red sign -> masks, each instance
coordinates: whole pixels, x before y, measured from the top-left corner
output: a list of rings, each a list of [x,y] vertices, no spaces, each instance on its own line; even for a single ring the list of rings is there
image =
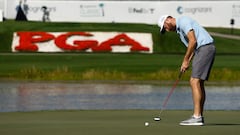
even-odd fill
[[[15,38],[14,41],[12,47],[13,45],[13,51],[23,51],[38,52],[39,50],[39,44],[44,43],[48,43],[53,40],[54,46],[63,51],[85,51],[90,49],[93,52],[110,52],[112,51],[114,46],[126,46],[130,47],[130,51],[133,52],[149,52],[150,48],[143,45],[126,34],[124,33],[119,33],[110,38],[106,39],[105,39],[101,42],[94,38],[94,36],[95,35],[87,32],[72,32],[62,33],[59,35],[47,32],[29,32],[24,31],[22,32],[17,32],[16,35],[18,37],[18,41],[17,43]],[[77,39],[70,43],[67,42],[68,39],[73,36],[82,37],[93,37],[93,38],[89,39],[83,39],[81,40]]]

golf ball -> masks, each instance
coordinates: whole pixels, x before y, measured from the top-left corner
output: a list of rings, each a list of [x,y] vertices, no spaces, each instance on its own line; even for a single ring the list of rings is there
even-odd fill
[[[149,126],[149,123],[147,122],[143,123],[146,125],[144,126]]]

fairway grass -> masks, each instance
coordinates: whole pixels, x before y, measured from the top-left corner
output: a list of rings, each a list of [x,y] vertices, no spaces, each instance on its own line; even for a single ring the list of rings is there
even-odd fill
[[[164,111],[161,116],[162,120],[158,122],[153,121],[153,117],[154,117],[160,112],[155,110],[85,110],[83,111],[49,111],[27,112],[18,112],[0,113],[0,134],[3,135],[191,135],[189,134],[198,135],[237,135],[240,131],[240,126],[239,111],[206,111],[205,116],[206,126],[179,126],[178,123],[182,120],[187,118],[191,115],[191,111]],[[148,127],[144,126],[144,122],[149,122],[150,124]]]

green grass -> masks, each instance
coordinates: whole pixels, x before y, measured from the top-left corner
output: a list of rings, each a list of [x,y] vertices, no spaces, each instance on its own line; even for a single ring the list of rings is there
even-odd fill
[[[182,44],[177,34],[175,33],[168,33],[164,35],[160,35],[158,25],[137,24],[115,23],[53,23],[31,22],[16,22],[12,20],[8,21],[0,22],[0,53],[0,79],[27,80],[174,80],[178,71],[186,48]],[[152,34],[154,45],[154,54],[141,54],[137,53],[125,54],[99,53],[84,53],[80,52],[66,53],[11,53],[11,45],[13,33],[17,31],[45,31],[54,32],[58,31],[62,32],[75,31],[109,31],[132,32],[148,32]],[[212,74],[210,79],[214,81],[239,81],[240,75],[240,62],[239,64],[240,49],[239,40],[237,40],[214,37],[217,50],[217,55]],[[226,33],[230,30],[225,28],[206,28],[211,31],[227,34]],[[240,31],[239,29],[235,29],[234,34],[239,35]],[[189,72],[188,71],[184,77],[186,81],[189,77]]]
[[[213,28],[207,28],[207,30],[214,32],[225,34],[231,34],[240,36],[240,33],[239,29],[233,28],[233,32],[232,34],[231,28],[217,28],[211,27]]]
[[[166,111],[161,115],[162,120],[159,122],[154,122],[153,117],[157,115],[159,111],[151,110],[104,110],[100,111],[94,110],[90,110],[86,111],[60,111],[26,112],[0,113],[0,135],[15,135],[13,134],[21,135],[31,134],[38,135],[80,135],[78,134],[85,135],[124,135],[122,134],[131,135],[160,135],[158,134],[167,135],[175,135],[173,134],[182,135],[190,134],[199,135],[227,135],[234,135],[240,132],[240,127],[239,111],[205,111],[205,117],[206,125],[201,127],[183,126],[179,126],[178,124],[180,121],[189,117],[191,113],[190,111]],[[147,120],[151,125],[145,128],[144,124]]]
[[[138,32],[151,33],[152,35],[154,46],[154,53],[185,53],[185,48],[182,44],[177,34],[173,32],[164,35],[160,35],[159,31],[159,27],[157,25],[139,24],[117,23],[57,23],[49,22],[51,23],[33,22],[18,22],[11,20],[9,21],[0,22],[0,40],[1,38],[0,46],[0,52],[11,52],[11,45],[13,33],[19,31],[37,31],[58,32],[81,31],[107,31],[130,32]],[[219,54],[222,53],[228,54],[237,53],[239,54],[240,50],[239,40],[227,39],[222,38],[214,37],[216,46]],[[224,28],[208,28],[207,27],[208,31],[212,31],[222,33],[229,34],[230,29]],[[239,35],[240,29],[235,29],[234,32],[235,35]]]
[[[60,53],[54,54],[31,53],[24,54],[26,53],[21,54],[17,53],[18,54],[2,54],[0,58],[0,79],[27,80],[141,80],[158,80],[162,81],[175,80],[177,76],[182,59],[183,55],[153,54],[113,54],[105,53],[95,54],[97,53],[90,54],[86,53],[86,54],[69,53],[65,54]],[[238,55],[217,55],[214,65],[210,80],[213,81],[239,81],[240,71],[239,72],[240,66],[239,59]],[[188,80],[190,72],[186,72],[183,77],[183,80]]]

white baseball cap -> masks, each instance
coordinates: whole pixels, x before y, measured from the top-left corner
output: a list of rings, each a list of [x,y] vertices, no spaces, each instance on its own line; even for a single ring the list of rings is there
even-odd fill
[[[164,23],[168,16],[169,18],[169,15],[168,15],[164,15],[160,17],[158,21],[158,26],[160,27],[160,31],[162,34],[164,30],[165,31],[164,27]]]

